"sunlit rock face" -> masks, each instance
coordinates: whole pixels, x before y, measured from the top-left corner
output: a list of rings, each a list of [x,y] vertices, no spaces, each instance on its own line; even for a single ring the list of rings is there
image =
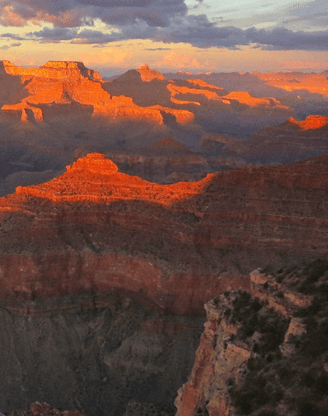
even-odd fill
[[[30,299],[34,296],[55,297],[62,293],[69,294],[88,292],[107,293],[128,291],[143,298],[160,309],[167,308],[175,312],[202,311],[204,302],[211,298],[212,293],[240,287],[249,287],[248,271],[260,265],[283,261],[284,256],[319,256],[327,254],[327,213],[323,208],[327,197],[327,177],[328,162],[326,157],[295,164],[270,168],[242,168],[228,172],[210,175],[198,182],[181,182],[169,185],[161,185],[120,173],[113,162],[96,153],[78,160],[61,176],[41,185],[26,187],[18,187],[15,194],[0,199],[1,225],[0,247],[1,251],[1,294],[8,299],[21,298]]]
[[[327,126],[328,122],[328,117],[324,116],[313,115],[311,116],[306,117],[306,119],[302,121],[298,121],[292,118],[289,119],[289,123],[294,124],[298,126],[303,130],[308,130],[319,129],[325,126]]]
[[[299,121],[291,117],[285,122],[276,126],[265,127],[254,134],[251,139],[244,143],[244,154],[250,154],[254,157],[261,158],[263,162],[276,161],[282,163],[307,157],[311,155],[315,156],[327,153],[328,145],[327,137],[328,125],[328,116],[310,115],[303,120]]]
[[[146,63],[145,65],[143,65],[137,70],[141,76],[142,81],[145,82],[150,82],[154,80],[161,80],[161,81],[165,79],[164,75],[157,71],[153,70],[152,71]]]
[[[42,105],[54,106],[54,104],[69,105],[75,103],[93,107],[93,116],[100,116],[109,118],[113,120],[128,119],[149,121],[158,125],[163,125],[164,121],[162,113],[172,114],[178,123],[185,124],[193,121],[193,114],[185,110],[177,110],[158,105],[145,108],[137,106],[131,98],[123,95],[113,96],[103,89],[103,82],[101,76],[95,71],[87,69],[82,62],[56,61],[50,61],[39,68],[23,68],[15,66],[8,61],[2,61],[5,73],[12,76],[19,76],[27,94],[26,98],[15,104],[3,104],[2,111],[16,111],[21,112],[21,121],[26,122],[30,120],[38,122],[44,121]],[[143,67],[139,70],[143,81],[163,80],[163,75],[148,68]]]

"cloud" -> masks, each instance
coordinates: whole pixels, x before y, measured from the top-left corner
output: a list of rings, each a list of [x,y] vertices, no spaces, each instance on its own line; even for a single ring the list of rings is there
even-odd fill
[[[214,23],[209,21],[206,15],[190,15],[182,19],[176,19],[175,21],[168,30],[159,30],[157,36],[152,40],[161,41],[167,43],[179,43],[177,42],[189,43],[194,46],[202,48],[215,47],[225,47],[230,48],[242,45],[246,45],[249,43],[244,34],[243,30],[233,27],[217,27]]]
[[[59,27],[51,28],[46,27],[41,30],[42,31],[30,32],[26,34],[31,39],[40,40],[41,44],[46,42],[51,43],[57,43],[64,40],[70,40],[74,39],[77,35],[78,30],[70,28],[63,28]]]
[[[146,48],[143,50],[148,51],[157,51],[170,50],[170,48],[164,48],[161,47],[157,48]]]
[[[7,0],[0,0],[0,24],[19,26],[28,21],[37,22],[44,21],[53,23],[53,28],[45,27],[38,31],[27,33],[26,39],[38,41],[42,43],[57,43],[65,41],[74,44],[88,44],[98,46],[109,44],[113,42],[137,39],[141,40],[145,39],[168,44],[185,43],[200,48],[218,48],[237,49],[242,46],[251,45],[255,48],[267,50],[328,50],[328,30],[307,31],[301,30],[297,31],[281,27],[277,27],[273,29],[258,29],[254,27],[245,29],[231,25],[227,26],[218,25],[216,21],[210,21],[205,14],[195,15],[187,13],[187,7],[184,0],[26,0],[12,0],[10,4]],[[292,19],[311,19],[320,15],[323,20],[327,19],[328,13],[323,5],[322,0],[315,0],[302,6],[286,9],[286,17]],[[100,20],[105,24],[108,30],[103,31],[95,29],[94,22]],[[18,40],[24,40],[16,35],[7,33],[6,37]],[[196,0],[197,4],[203,4],[203,0]]]
[[[9,45],[5,45],[1,47],[0,46],[0,50],[7,50],[14,47],[18,47],[22,45],[21,43],[17,42],[16,43],[12,43]]]
[[[54,26],[69,27],[76,27],[84,25],[91,25],[95,19],[101,19],[104,23],[118,25],[126,25],[134,23],[139,20],[145,22],[150,26],[165,27],[169,25],[171,16],[182,16],[187,14],[187,7],[184,0],[55,0],[12,0],[10,3],[6,0],[0,0],[0,24],[6,26],[10,25],[15,26],[22,26],[29,21],[36,22],[36,21],[51,22]]]
[[[155,62],[154,66],[168,67],[173,68],[204,68],[208,65],[207,61],[206,64],[202,64],[198,59],[192,56],[188,55],[181,55],[175,52],[171,52],[163,56],[162,60]]]
[[[285,10],[284,16],[286,17],[283,23],[290,26],[298,23],[302,23],[304,27],[304,23],[308,23],[312,26],[327,27],[328,25],[328,10],[326,1],[320,0],[313,0],[315,1],[304,3],[305,4],[297,3],[293,4],[293,5]]]
[[[24,37],[22,37],[18,35],[10,33],[3,33],[5,34],[1,34],[0,37],[12,39],[21,41],[27,39]]]
[[[149,39],[156,42],[173,43],[187,43],[199,48],[208,48],[212,47],[234,49],[244,45],[251,45],[255,48],[266,50],[316,50],[321,51],[328,50],[328,30],[307,32],[303,31],[295,32],[285,28],[263,29],[252,28],[244,30],[230,26],[218,27],[207,19],[205,15],[191,16],[176,20],[170,27],[164,28],[149,27],[145,22],[122,27],[121,30],[113,30],[110,34],[98,30],[70,28],[57,27],[51,28],[46,27],[39,31],[27,33],[27,38],[31,40],[37,40],[41,42],[57,43],[63,41],[69,41],[74,44],[81,44],[104,45],[112,42],[136,39]],[[1,36],[21,40],[17,35],[7,33]]]
[[[258,30],[254,28],[251,28],[245,31],[245,36],[251,43],[255,43],[259,47],[268,50],[323,50],[321,51],[328,50],[328,30],[322,31],[307,32],[301,31],[294,32],[285,28],[277,28],[270,30],[263,30],[265,29]]]

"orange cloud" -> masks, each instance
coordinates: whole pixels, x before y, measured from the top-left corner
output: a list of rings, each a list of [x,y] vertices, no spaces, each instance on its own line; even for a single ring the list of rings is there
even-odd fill
[[[192,56],[188,55],[181,55],[175,52],[171,52],[169,53],[164,55],[162,59],[158,61],[153,65],[158,66],[166,67],[181,68],[203,68],[208,67],[208,61],[203,64],[196,58]]]
[[[127,58],[131,56],[132,52],[121,49],[115,48],[102,48],[99,50],[94,51],[76,54],[72,57],[72,55],[62,58],[63,59],[72,60],[72,58],[83,62],[87,67],[93,68],[96,62],[98,67],[108,67],[123,66],[126,62]]]
[[[7,5],[2,9],[1,14],[0,21],[0,25],[7,26],[24,26],[26,23],[26,21],[13,11],[13,7],[9,5]]]

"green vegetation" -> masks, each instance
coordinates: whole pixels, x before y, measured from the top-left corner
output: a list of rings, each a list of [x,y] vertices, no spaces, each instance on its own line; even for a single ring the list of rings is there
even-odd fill
[[[303,318],[307,331],[301,335],[295,336],[291,335],[288,342],[293,344],[294,351],[288,356],[284,357],[279,348],[283,341],[289,322],[284,320],[273,311],[263,307],[262,303],[252,299],[250,295],[244,292],[239,292],[233,303],[233,308],[226,311],[225,316],[233,322],[242,324],[234,338],[248,343],[253,342],[253,351],[257,354],[247,362],[247,367],[243,380],[238,385],[230,382],[227,387],[238,415],[275,416],[281,414],[278,403],[284,403],[288,408],[288,413],[298,416],[328,416],[327,400],[328,396],[328,375],[323,368],[323,363],[328,363],[328,260],[318,260],[300,269],[291,271],[297,278],[293,280],[290,286],[302,293],[314,295],[312,306],[298,310],[295,316]],[[278,278],[288,285],[288,279],[280,269]],[[262,334],[255,343],[250,338],[257,331]],[[283,293],[278,291],[278,297],[282,298]]]

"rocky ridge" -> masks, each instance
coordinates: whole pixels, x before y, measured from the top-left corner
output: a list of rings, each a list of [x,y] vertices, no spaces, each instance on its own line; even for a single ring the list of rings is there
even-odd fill
[[[96,293],[111,293],[115,291],[129,291],[162,309],[168,308],[179,313],[202,310],[204,302],[210,299],[212,293],[250,285],[248,272],[261,264],[285,263],[289,257],[319,257],[327,254],[328,224],[326,212],[328,161],[326,157],[273,168],[247,167],[227,172],[209,175],[199,182],[184,182],[168,185],[161,185],[120,173],[116,165],[101,154],[90,154],[68,167],[66,173],[44,184],[27,187],[17,187],[16,193],[0,200],[1,294],[8,299],[42,297],[56,297],[59,293],[74,294],[92,290]]]
[[[327,321],[326,315],[327,307],[327,261],[319,260],[304,267],[294,267],[269,274],[256,270],[251,276],[251,295],[246,292],[227,292],[215,298],[206,304],[207,319],[197,352],[194,365],[188,381],[179,391],[176,399],[177,415],[190,416],[198,414],[207,414],[211,416],[259,415],[264,416],[289,415],[297,416],[314,415],[326,415],[328,404],[327,388],[328,382],[328,357],[325,345]]]
[[[287,162],[296,158],[303,158],[310,155],[316,156],[317,155],[326,154],[328,144],[327,139],[328,121],[328,117],[317,115],[310,115],[300,122],[291,117],[285,122],[276,126],[267,127],[260,130],[252,136],[253,137],[244,143],[244,152],[248,153],[254,157],[260,157],[263,161],[276,160],[281,160],[281,153],[284,153],[285,157],[281,162]]]
[[[50,61],[39,68],[23,68],[17,67],[8,61],[3,61],[3,69],[8,75],[19,76],[27,92],[27,97],[15,104],[6,104],[2,105],[2,111],[21,111],[21,122],[30,121],[29,112],[33,115],[32,120],[39,122],[43,121],[44,106],[63,105],[78,103],[84,106],[91,106],[93,115],[107,117],[114,120],[125,118],[148,120],[159,125],[164,125],[163,113],[173,114],[179,124],[190,123],[193,119],[193,114],[185,110],[177,110],[157,105],[142,108],[134,103],[130,97],[122,96],[113,96],[104,90],[101,76],[95,71],[87,69],[82,62]],[[161,77],[150,70],[142,67],[139,71],[148,82]]]

